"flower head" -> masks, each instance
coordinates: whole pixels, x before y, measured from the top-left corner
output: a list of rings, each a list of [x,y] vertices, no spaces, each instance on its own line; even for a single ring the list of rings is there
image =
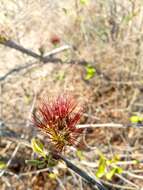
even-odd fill
[[[61,41],[59,36],[55,35],[53,35],[50,40],[51,43],[56,46],[57,45],[61,42],[59,41]]]
[[[81,129],[77,129],[76,126],[77,123],[80,119],[81,115],[81,109],[77,111],[77,104],[73,98],[67,95],[60,95],[54,100],[50,102],[42,101],[39,107],[38,108],[36,113],[33,113],[33,122],[35,126],[39,128],[43,132],[44,132],[55,146],[56,151],[61,151],[67,145],[71,146],[75,144],[78,136],[80,135],[82,131]]]

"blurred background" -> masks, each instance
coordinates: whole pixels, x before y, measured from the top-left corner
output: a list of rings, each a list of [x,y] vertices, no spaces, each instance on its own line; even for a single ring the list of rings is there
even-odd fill
[[[90,189],[86,182],[72,172],[63,164],[59,164],[50,171],[48,168],[39,168],[27,165],[24,160],[33,158],[33,153],[30,148],[13,139],[9,139],[4,136],[5,131],[14,131],[17,135],[29,140],[37,134],[30,124],[31,114],[34,108],[43,97],[53,97],[65,91],[75,96],[79,103],[83,105],[84,111],[81,123],[85,125],[85,131],[78,148],[68,149],[66,155],[78,166],[94,176],[99,172],[100,167],[101,155],[98,150],[101,151],[108,161],[114,160],[118,157],[117,161],[122,169],[122,172],[114,172],[111,179],[104,175],[98,176],[103,183],[107,185],[110,189],[118,189],[141,190],[143,187],[143,167],[142,162],[143,152],[142,148],[143,138],[142,119],[139,120],[140,126],[130,126],[130,120],[131,116],[142,117],[143,105],[143,0],[60,0],[62,1],[54,0],[1,0],[0,5],[0,121],[0,168],[2,168],[0,175],[0,189],[35,190],[69,190],[73,189],[80,190],[86,190]],[[50,54],[47,61],[23,53],[1,43],[3,37],[39,55],[44,56]],[[6,163],[6,168],[3,173],[3,167]],[[117,127],[120,123],[121,128]]]

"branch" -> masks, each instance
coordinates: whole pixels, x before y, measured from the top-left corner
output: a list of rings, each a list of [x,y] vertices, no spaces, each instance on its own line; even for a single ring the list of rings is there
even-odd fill
[[[46,63],[46,62],[50,62],[61,61],[61,60],[56,58],[54,59],[51,57],[54,55],[65,50],[70,49],[71,49],[71,46],[67,45],[62,46],[58,48],[53,49],[52,51],[48,52],[46,56],[43,56],[32,51],[32,50],[25,48],[19,44],[18,44],[11,40],[2,40],[4,41],[0,41],[0,45],[1,44],[10,48],[14,49],[32,57],[36,59],[38,59],[43,62]]]
[[[102,128],[106,127],[117,128],[125,128],[124,125],[120,124],[116,123],[118,124],[114,123],[104,123],[100,124],[83,124],[77,125],[77,128],[91,128],[89,127],[96,128]]]
[[[56,156],[54,157],[62,160],[66,163],[67,167],[74,171],[74,172],[80,176],[90,184],[93,188],[94,190],[95,188],[95,186],[97,186],[99,190],[107,190],[107,188],[102,185],[98,180],[99,179],[96,179],[87,174],[87,173],[75,165],[70,161],[66,158],[60,154],[56,154],[53,156]]]
[[[8,47],[19,51],[23,53],[28,55],[37,59],[37,58],[40,59],[42,58],[41,55],[39,55],[31,50],[25,48],[11,40],[3,40],[5,41],[0,41],[1,44]]]
[[[32,57],[39,60],[40,61],[44,63],[52,62],[55,63],[59,62],[62,63],[64,62],[61,59],[57,58],[53,58],[53,54],[54,55],[68,49],[72,49],[73,48],[69,45],[64,45],[60,47],[54,49],[49,52],[44,56],[41,55],[36,53],[31,50],[27,49],[11,40],[3,39],[0,38],[0,44],[1,44],[7,47],[14,49]],[[8,71],[4,76],[0,77],[0,81],[1,81],[5,80],[8,76],[14,73],[29,67],[35,64],[36,62],[29,64],[27,66],[27,64],[17,68],[18,67],[11,69],[13,70]],[[88,61],[84,60],[70,60],[69,62],[67,61],[68,64],[74,64],[76,63],[80,65],[85,65],[89,63]],[[110,78],[100,71],[100,69],[96,67],[96,73],[107,81],[110,81]],[[96,64],[91,64],[94,65]]]
[[[91,128],[89,127],[94,128],[102,128],[106,127],[113,128],[123,128],[124,129],[128,127],[132,127],[143,128],[143,124],[141,123],[132,123],[124,125],[123,124],[113,123],[102,123],[100,124],[80,124],[75,127],[80,128]]]
[[[5,80],[8,76],[16,72],[18,72],[22,70],[30,67],[34,65],[35,64],[37,64],[37,61],[29,64],[26,64],[22,66],[14,68],[9,71],[4,75],[1,77],[0,76],[0,81],[1,81]]]
[[[63,45],[63,46],[56,48],[47,53],[44,57],[45,62],[46,60],[46,59],[50,58],[49,57],[61,52],[69,49],[72,49],[72,46],[68,45]]]
[[[4,41],[0,41],[0,45],[1,44],[8,47],[19,51],[34,58],[39,60],[40,61],[44,63],[53,62],[53,63],[58,62],[62,62],[62,60],[57,58],[53,58],[52,56],[63,51],[71,48],[71,46],[67,45],[62,46],[58,48],[56,48],[49,52],[44,57],[28,49],[27,49],[11,40],[2,40]],[[29,67],[34,66],[32,65],[37,64],[37,62],[33,62],[33,63],[23,65],[23,66],[18,67],[14,68],[6,73],[4,76],[0,77],[0,81],[1,81],[5,80],[8,76],[16,72],[18,72]]]

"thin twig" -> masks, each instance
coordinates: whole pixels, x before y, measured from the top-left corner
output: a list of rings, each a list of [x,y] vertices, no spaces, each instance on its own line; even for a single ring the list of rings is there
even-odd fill
[[[61,189],[66,190],[62,181],[59,177],[56,176],[56,180],[58,181],[59,185],[61,188]]]
[[[136,188],[137,187],[125,186],[116,184],[105,181],[102,180],[102,181],[104,184],[109,186],[115,189],[128,190],[140,190]]]
[[[38,63],[36,62],[38,61],[34,61],[34,62],[27,64],[27,63],[21,66],[17,67],[14,68],[9,71],[1,77],[0,76],[0,81],[3,81],[4,80],[10,75],[20,71],[24,69],[26,69]]]
[[[141,123],[142,124],[138,123],[131,123],[126,125],[115,123],[100,123],[102,124],[98,123],[100,124],[80,124],[75,126],[78,128],[91,128],[89,127],[94,128],[102,128],[106,127],[113,128],[121,128],[126,129],[128,127],[143,128],[143,124]]]
[[[88,128],[92,127],[93,128],[99,128],[102,127],[100,128],[105,127],[118,128],[125,128],[124,125],[120,124],[112,123],[106,123],[102,124],[83,124],[77,125],[77,128]]]
[[[45,61],[47,59],[49,59],[49,57],[61,52],[69,49],[72,49],[72,46],[68,45],[63,45],[63,46],[56,48],[47,53],[44,57]]]
[[[137,188],[138,189],[140,188],[134,183],[127,179],[123,176],[119,174],[116,174],[114,175],[121,179],[126,183],[131,185],[132,186]]]
[[[123,173],[132,177],[135,178],[143,180],[143,175],[141,176],[142,175],[137,175],[132,173],[128,171],[123,171]]]
[[[42,172],[48,172],[46,171],[50,172],[50,168],[45,168],[41,169],[33,171],[29,172],[31,171],[21,173],[20,172],[19,177],[27,176],[35,174],[38,174]]]
[[[7,167],[8,168],[9,167],[13,159],[17,153],[20,146],[20,144],[18,144],[12,154],[10,159],[8,160],[7,165],[6,163],[6,168],[4,169],[1,171],[0,176],[1,178],[3,176],[6,170]]]

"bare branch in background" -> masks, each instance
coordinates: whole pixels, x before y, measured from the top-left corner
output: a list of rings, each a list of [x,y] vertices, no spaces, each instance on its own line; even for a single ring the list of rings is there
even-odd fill
[[[52,51],[48,52],[46,56],[44,57],[28,49],[27,49],[20,45],[10,40],[6,40],[8,41],[0,41],[1,44],[5,46],[9,47],[13,49],[15,49],[25,54],[37,59],[42,62],[45,63],[51,62],[53,63],[58,62],[62,62],[62,60],[57,58],[53,58],[52,56],[63,51],[71,48],[71,46],[65,45],[58,48],[53,49]],[[36,60],[35,62],[29,63],[31,64],[26,64],[22,66],[14,68],[6,73],[4,76],[0,77],[0,81],[1,81],[5,80],[8,76],[16,72],[18,72],[24,69],[26,69],[38,63]]]
[[[10,48],[14,49],[32,57],[40,60],[41,61],[46,63],[47,62],[54,62],[55,60],[58,61],[57,59],[53,59],[50,57],[56,54],[66,50],[71,49],[71,46],[67,45],[62,46],[58,48],[56,48],[53,50],[49,52],[48,52],[46,56],[43,56],[34,52],[33,51],[23,47],[23,46],[20,45],[11,40],[3,40],[5,41],[0,41],[1,44]]]
[[[72,49],[72,46],[68,45],[64,45],[60,47],[54,49],[50,51],[44,56],[41,55],[36,53],[31,50],[27,49],[11,40],[5,40],[1,41],[0,39],[0,44],[1,44],[7,47],[14,49],[32,57],[39,60],[40,62],[47,63],[51,62],[54,63],[59,63],[57,62],[63,63],[63,61],[62,60],[58,58],[54,58],[53,56],[63,51],[70,49]],[[26,64],[22,66],[18,67],[16,67],[7,72],[4,76],[0,77],[0,81],[1,81],[5,80],[8,76],[12,74],[20,71],[24,69],[26,69],[34,65],[38,64],[38,61],[36,61],[29,64]],[[71,59],[73,60],[67,61],[68,64],[74,64],[76,63],[80,65],[84,65],[88,64],[88,61],[86,60],[75,60]],[[104,74],[104,73],[100,71],[100,69],[96,67],[96,73],[103,78],[108,81],[110,81],[110,78]]]

